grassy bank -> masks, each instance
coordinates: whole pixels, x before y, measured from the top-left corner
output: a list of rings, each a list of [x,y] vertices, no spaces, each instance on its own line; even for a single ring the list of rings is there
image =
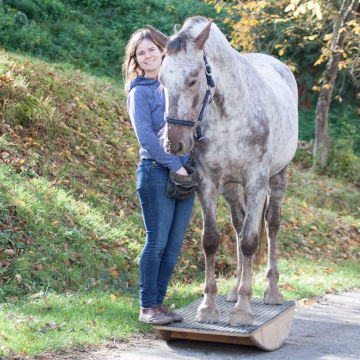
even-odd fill
[[[33,355],[50,350],[58,351],[87,344],[95,345],[151,329],[137,321],[138,259],[144,240],[144,232],[135,187],[135,171],[138,158],[136,141],[125,111],[125,100],[118,85],[65,68],[61,65],[50,65],[31,58],[2,52],[0,56],[0,314],[0,356]],[[309,166],[311,147],[303,142],[287,175],[289,184],[282,208],[282,222],[279,237],[280,280],[282,291],[286,299],[300,300],[321,294],[360,286],[359,268],[360,246],[360,191],[355,185],[342,179],[315,175]],[[204,271],[202,251],[200,247],[201,221],[200,207],[197,201],[168,296],[168,303],[178,307],[201,296]],[[220,197],[218,219],[222,242],[217,257],[217,271],[220,292],[226,293],[231,285],[235,264],[235,236],[230,223],[225,202]],[[263,268],[255,275],[254,294],[260,297],[264,289]]]
[[[151,327],[137,321],[139,305],[136,294],[126,294],[95,291],[93,292],[70,294],[61,294],[41,292],[33,294],[26,299],[14,302],[10,301],[0,306],[0,335],[1,339],[0,354],[7,356],[24,356],[35,355],[47,352],[57,352],[68,351],[72,348],[82,348],[86,346],[95,346],[108,343],[115,344],[132,335],[152,331]],[[314,296],[328,292],[334,292],[360,286],[360,280],[358,264],[352,260],[340,265],[325,261],[318,261],[315,267],[313,261],[304,259],[298,259],[290,263],[282,258],[279,265],[281,290],[286,300],[296,300],[298,306],[312,305]],[[175,309],[199,298],[202,293],[202,282],[198,280],[185,283],[175,283],[169,290],[167,300],[168,305],[176,305]],[[262,297],[265,287],[263,269],[255,277],[253,286],[254,296]],[[234,279],[219,277],[218,281],[219,293],[226,295],[229,291]]]

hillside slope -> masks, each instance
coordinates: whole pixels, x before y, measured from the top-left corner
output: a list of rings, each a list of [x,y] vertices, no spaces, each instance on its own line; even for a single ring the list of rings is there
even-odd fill
[[[135,171],[138,158],[136,140],[124,110],[125,100],[119,87],[76,71],[64,70],[61,65],[54,65],[2,51],[0,55],[0,295],[0,301],[18,297],[44,289],[70,292],[95,288],[110,288],[120,292],[131,292],[137,289],[137,261],[144,239],[144,232],[135,189]],[[345,262],[358,263],[360,255],[360,191],[352,185],[314,174],[299,162],[291,165],[289,173],[289,185],[283,208],[283,218],[280,236],[279,256],[285,259],[307,258],[312,261]],[[174,278],[188,281],[203,276],[203,255],[200,247],[201,219],[199,207],[197,203]],[[222,239],[217,264],[219,273],[226,275],[233,269],[235,248],[234,235],[224,202],[221,198],[218,220]],[[302,158],[310,155],[306,143],[297,157]]]

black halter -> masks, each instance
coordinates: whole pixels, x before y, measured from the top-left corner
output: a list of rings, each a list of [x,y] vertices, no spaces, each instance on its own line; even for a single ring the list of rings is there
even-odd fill
[[[201,133],[201,129],[199,124],[202,120],[205,109],[209,98],[211,94],[211,88],[214,88],[215,84],[211,75],[211,68],[207,61],[206,55],[204,51],[203,55],[206,71],[207,86],[207,90],[203,100],[203,104],[197,120],[197,121],[182,120],[169,117],[166,117],[166,122],[170,124],[180,125],[193,127],[197,124],[196,130],[196,134],[194,136],[194,140],[197,142],[202,141],[203,137]],[[212,99],[210,99],[210,103]]]

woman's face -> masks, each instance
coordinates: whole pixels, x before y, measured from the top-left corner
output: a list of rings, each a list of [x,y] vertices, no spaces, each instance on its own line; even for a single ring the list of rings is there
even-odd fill
[[[157,78],[161,65],[162,59],[162,52],[152,41],[147,39],[143,39],[139,44],[136,50],[136,59],[140,67],[145,73],[145,78]]]

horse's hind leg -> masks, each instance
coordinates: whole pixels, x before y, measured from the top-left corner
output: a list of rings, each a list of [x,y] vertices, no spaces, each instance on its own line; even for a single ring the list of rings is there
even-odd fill
[[[235,326],[252,325],[254,316],[250,308],[250,301],[252,293],[252,265],[258,242],[258,229],[268,191],[268,176],[265,174],[260,173],[253,177],[245,186],[246,200],[246,214],[241,232],[241,240],[239,252],[242,251],[242,269],[240,285],[238,291],[238,299],[230,315],[230,325]]]
[[[236,302],[238,297],[238,290],[240,283],[241,278],[242,260],[242,253],[240,249],[240,236],[244,218],[245,214],[244,203],[240,184],[231,183],[224,186],[222,194],[227,202],[229,206],[232,220],[232,224],[236,232],[237,246],[237,262],[236,279],[235,283],[225,301]]]
[[[203,220],[203,224],[202,245],[205,256],[205,277],[204,298],[197,311],[197,315],[196,320],[199,322],[210,323],[214,323],[218,321],[218,310],[216,304],[216,300],[217,288],[215,278],[215,262],[216,254],[220,241],[220,237],[216,222],[217,189],[211,184],[203,185],[199,187],[197,192],[201,203]]]
[[[267,304],[282,304],[283,302],[282,296],[278,287],[279,273],[277,263],[277,236],[280,225],[280,216],[281,202],[285,193],[287,180],[286,173],[287,168],[286,167],[277,174],[270,178],[270,195],[269,204],[266,213],[266,218],[268,225],[268,264],[266,274],[267,282],[267,287],[264,294],[264,302]]]

